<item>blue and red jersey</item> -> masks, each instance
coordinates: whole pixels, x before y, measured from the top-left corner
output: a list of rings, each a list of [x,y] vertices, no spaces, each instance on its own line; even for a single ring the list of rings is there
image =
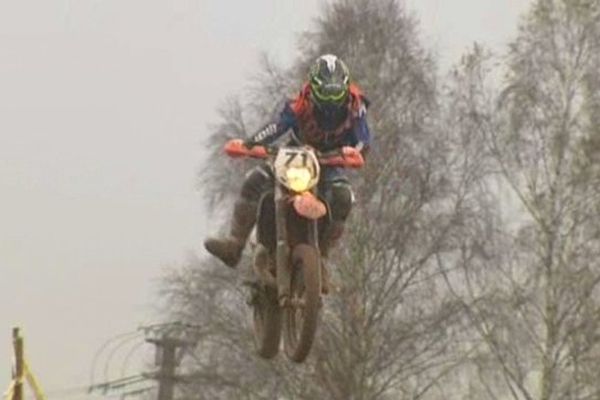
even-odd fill
[[[266,126],[250,138],[253,142],[261,144],[269,144],[278,139],[291,129],[293,140],[299,144],[307,144],[321,151],[326,151],[345,146],[352,146],[360,149],[367,148],[371,142],[371,136],[366,118],[368,102],[357,85],[350,85],[349,92],[349,98],[346,104],[347,110],[345,118],[335,126],[330,129],[324,129],[315,116],[315,109],[310,97],[310,85],[305,84],[297,97],[286,102],[278,120]]]

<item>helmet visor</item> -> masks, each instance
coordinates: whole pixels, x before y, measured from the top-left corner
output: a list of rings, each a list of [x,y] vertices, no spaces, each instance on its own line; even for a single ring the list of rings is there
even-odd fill
[[[312,91],[315,97],[319,102],[330,103],[339,103],[343,102],[347,98],[348,90],[346,86],[342,84],[332,83],[333,84],[312,85]]]

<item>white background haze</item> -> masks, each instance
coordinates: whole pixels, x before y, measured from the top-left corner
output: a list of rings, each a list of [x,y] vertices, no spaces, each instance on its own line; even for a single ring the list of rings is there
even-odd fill
[[[255,0],[250,2],[215,0],[0,0],[0,394],[10,383],[11,327],[18,324],[24,328],[29,361],[43,387],[55,398],[92,398],[84,393],[71,396],[52,395],[58,389],[88,385],[92,357],[105,340],[119,333],[135,330],[140,324],[152,323],[157,283],[164,266],[176,266],[189,251],[201,252],[201,241],[210,229],[194,179],[203,157],[202,142],[210,122],[215,121],[218,103],[242,89],[245,81],[256,71],[261,50],[267,52],[275,60],[288,66],[297,55],[295,45],[298,32],[311,28],[311,19],[318,15],[320,0]],[[516,31],[518,17],[526,8],[528,0],[408,0],[407,7],[419,16],[424,44],[439,55],[444,69],[456,61],[474,40],[499,50]]]

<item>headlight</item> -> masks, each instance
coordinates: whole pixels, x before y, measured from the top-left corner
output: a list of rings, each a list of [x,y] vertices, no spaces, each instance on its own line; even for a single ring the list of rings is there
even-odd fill
[[[287,185],[294,191],[300,193],[306,191],[310,189],[310,185],[312,178],[311,171],[307,168],[295,168],[293,167],[286,170]]]

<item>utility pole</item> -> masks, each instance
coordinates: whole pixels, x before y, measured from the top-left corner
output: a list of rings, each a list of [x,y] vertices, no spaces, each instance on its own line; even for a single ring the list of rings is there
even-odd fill
[[[12,400],[23,400],[23,384],[25,373],[24,361],[23,340],[18,327],[14,327],[13,330],[13,341],[15,356],[15,370],[13,395]]]
[[[156,346],[157,356],[157,364],[159,364],[160,368],[154,378],[159,381],[158,400],[173,400],[176,379],[176,367],[177,369],[176,353],[178,348],[184,345],[178,340],[170,338],[165,335],[162,339],[147,339],[148,342],[152,343]]]
[[[174,400],[175,387],[178,380],[176,371],[183,356],[183,350],[195,346],[197,342],[197,337],[192,333],[197,332],[198,327],[176,322],[177,323],[166,324],[153,327],[147,329],[147,333],[153,336],[145,338],[147,342],[156,346],[156,364],[159,368],[158,372],[144,375],[158,381],[159,386],[157,400]]]

